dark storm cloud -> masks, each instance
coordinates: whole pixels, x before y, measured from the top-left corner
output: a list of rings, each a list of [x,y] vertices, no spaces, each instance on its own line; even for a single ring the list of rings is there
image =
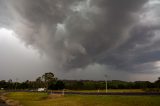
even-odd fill
[[[85,55],[81,54],[80,54],[73,59],[70,63],[71,64],[66,64],[70,67],[74,67],[75,65],[81,67],[85,66],[86,64],[103,61],[104,64],[108,63],[117,57],[110,58],[112,59],[107,59],[108,55],[112,54],[112,50],[111,49],[117,48],[117,46],[124,42],[129,36],[127,33],[132,25],[137,22],[138,14],[139,16],[138,12],[143,5],[143,4],[148,1],[142,0],[138,0],[130,2],[131,1],[124,0],[120,1],[114,0],[91,0],[91,5],[89,5],[93,8],[96,7],[99,9],[98,13],[90,12],[87,14],[88,11],[86,9],[86,15],[87,19],[83,18],[82,16],[77,13],[71,17],[69,21],[67,20],[68,23],[66,25],[67,30],[69,34],[69,40],[71,41],[75,41],[82,45],[85,49],[87,53]],[[117,64],[116,65],[123,60],[120,61],[113,61]],[[91,29],[87,28],[84,27],[87,26],[91,27]]]
[[[135,26],[131,29],[129,34],[130,36],[126,41],[117,48],[108,53],[108,55],[104,55],[100,60],[100,63],[106,63],[113,66],[117,69],[135,71],[139,72],[140,71],[144,71],[145,73],[145,70],[142,70],[142,67],[145,68],[144,65],[145,64],[158,61],[160,60],[159,55],[160,49],[159,47],[160,39],[155,37],[155,32],[160,30],[160,27],[158,26],[147,26],[137,25],[139,26]],[[150,66],[147,66],[148,69],[150,69]],[[140,68],[141,64],[143,66]],[[153,65],[155,64],[151,64]]]
[[[9,12],[7,7],[6,2],[5,0],[0,0],[0,27],[8,27],[11,23],[11,16],[10,12]]]
[[[139,71],[139,69],[136,69],[137,65],[145,64],[143,63],[158,61],[160,56],[158,55],[160,48],[155,45],[159,44],[159,40],[153,41],[152,38],[156,37],[155,32],[159,30],[159,27],[152,25],[148,26],[148,24],[145,25],[140,22],[140,15],[143,14],[144,5],[148,3],[148,0],[18,0],[6,1],[5,5],[1,5],[4,3],[4,0],[0,0],[0,9],[5,10],[3,11],[0,10],[0,25],[9,25],[11,29],[15,31],[18,37],[24,41],[28,45],[30,45],[42,52],[46,54],[53,59],[53,63],[57,69],[67,70],[71,70],[77,68],[83,68],[93,63],[109,65],[119,70],[131,71],[135,70]],[[10,17],[13,17],[13,19],[9,21],[6,20]]]

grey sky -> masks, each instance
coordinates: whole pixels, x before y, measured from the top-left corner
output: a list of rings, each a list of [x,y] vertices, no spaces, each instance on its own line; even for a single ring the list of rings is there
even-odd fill
[[[160,34],[160,0],[11,0],[0,0],[0,51],[0,79],[7,79],[11,78],[14,79],[18,78],[21,80],[31,79],[31,80],[45,72],[51,71],[56,74],[56,76],[62,79],[83,79],[104,80],[104,74],[109,74],[110,79],[131,80],[149,80],[151,81],[156,80],[160,72]]]

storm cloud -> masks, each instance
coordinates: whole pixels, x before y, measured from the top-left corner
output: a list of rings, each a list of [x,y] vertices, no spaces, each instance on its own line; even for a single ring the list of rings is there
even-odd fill
[[[89,69],[85,67],[91,66],[94,64],[98,64],[108,66],[113,69],[120,71],[143,72],[150,72],[154,70],[158,71],[155,66],[155,62],[160,61],[160,36],[159,38],[160,30],[160,24],[158,23],[160,18],[160,4],[159,0],[91,0],[10,0],[0,0],[0,27],[5,27],[14,30],[18,38],[22,40],[25,44],[31,46],[35,49],[51,58],[55,69],[63,71],[78,70]]]

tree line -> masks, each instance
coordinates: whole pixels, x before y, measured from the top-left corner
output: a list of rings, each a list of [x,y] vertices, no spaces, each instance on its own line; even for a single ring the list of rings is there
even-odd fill
[[[35,81],[31,81],[27,80],[24,82],[19,82],[17,81],[13,82],[10,78],[8,81],[2,80],[0,82],[0,87],[1,89],[12,90],[35,90],[39,88],[53,89],[56,90],[60,89],[64,89],[64,83],[56,78],[53,73],[49,72],[50,73],[46,73],[41,76],[37,78],[36,79]]]
[[[90,90],[105,89],[106,85],[106,83],[105,81],[101,81],[83,80],[57,80],[59,79],[55,77],[53,73],[49,72],[50,73],[46,73],[39,77],[34,81],[30,81],[28,80],[24,82],[13,82],[11,79],[7,81],[3,80],[0,81],[0,87],[1,89],[14,90],[35,90],[39,88],[45,88],[48,90],[59,90],[63,89],[76,90]],[[117,80],[107,81],[107,82],[108,89],[143,89],[147,91],[160,91],[160,76],[155,82],[143,81],[128,82],[124,81]]]

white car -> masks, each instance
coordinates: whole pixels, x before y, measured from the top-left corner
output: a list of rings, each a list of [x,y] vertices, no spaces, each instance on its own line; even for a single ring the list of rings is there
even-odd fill
[[[46,88],[38,88],[38,91],[41,92],[46,90]]]

